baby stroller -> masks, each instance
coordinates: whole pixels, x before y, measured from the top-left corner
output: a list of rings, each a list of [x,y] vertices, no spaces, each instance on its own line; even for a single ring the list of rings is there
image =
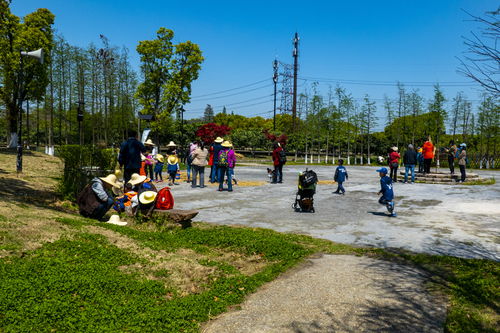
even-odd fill
[[[314,213],[315,211],[313,203],[314,203],[313,197],[315,193],[316,187],[318,180],[317,175],[314,171],[305,169],[307,170],[299,174],[298,183],[298,190],[296,194],[295,202],[292,206],[296,212],[309,212]]]

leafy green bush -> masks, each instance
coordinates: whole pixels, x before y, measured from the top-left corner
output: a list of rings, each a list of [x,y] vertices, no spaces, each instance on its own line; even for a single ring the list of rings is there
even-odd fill
[[[64,171],[62,179],[59,186],[59,191],[65,199],[74,199],[87,183],[95,176],[104,176],[109,172],[115,168],[117,161],[117,155],[115,149],[102,149],[89,145],[64,145],[58,149],[57,154],[64,162]]]

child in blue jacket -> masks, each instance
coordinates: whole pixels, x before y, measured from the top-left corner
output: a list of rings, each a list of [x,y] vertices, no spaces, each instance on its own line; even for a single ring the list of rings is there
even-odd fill
[[[387,174],[388,171],[387,168],[381,168],[376,171],[379,172],[380,179],[381,189],[378,193],[378,195],[382,194],[379,200],[379,204],[385,205],[390,214],[390,216],[394,217],[398,216],[394,210],[394,194],[392,180]]]
[[[348,174],[345,167],[343,165],[344,162],[342,158],[338,160],[338,165],[339,165],[336,169],[334,177],[334,181],[338,182],[338,187],[336,191],[332,193],[340,194],[344,195],[345,194],[345,190],[343,186],[343,182],[348,179]]]

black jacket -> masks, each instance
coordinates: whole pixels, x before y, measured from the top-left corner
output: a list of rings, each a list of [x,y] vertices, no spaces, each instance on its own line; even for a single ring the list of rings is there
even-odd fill
[[[141,169],[141,153],[145,153],[146,149],[144,145],[139,141],[135,138],[130,138],[121,144],[119,156],[119,162],[120,166],[124,166],[125,169]]]
[[[215,143],[214,141],[213,146],[213,163],[217,164],[219,159],[219,153],[222,149],[223,148],[221,144],[219,143]]]
[[[403,162],[405,166],[408,165],[416,165],[417,163],[417,154],[415,150],[410,149],[406,151],[403,158]]]

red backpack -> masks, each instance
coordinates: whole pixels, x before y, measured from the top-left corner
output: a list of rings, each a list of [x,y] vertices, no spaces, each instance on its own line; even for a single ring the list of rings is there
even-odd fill
[[[174,206],[174,199],[170,191],[170,187],[163,187],[158,193],[156,200],[156,204],[155,208],[161,210],[168,210],[173,208]]]

